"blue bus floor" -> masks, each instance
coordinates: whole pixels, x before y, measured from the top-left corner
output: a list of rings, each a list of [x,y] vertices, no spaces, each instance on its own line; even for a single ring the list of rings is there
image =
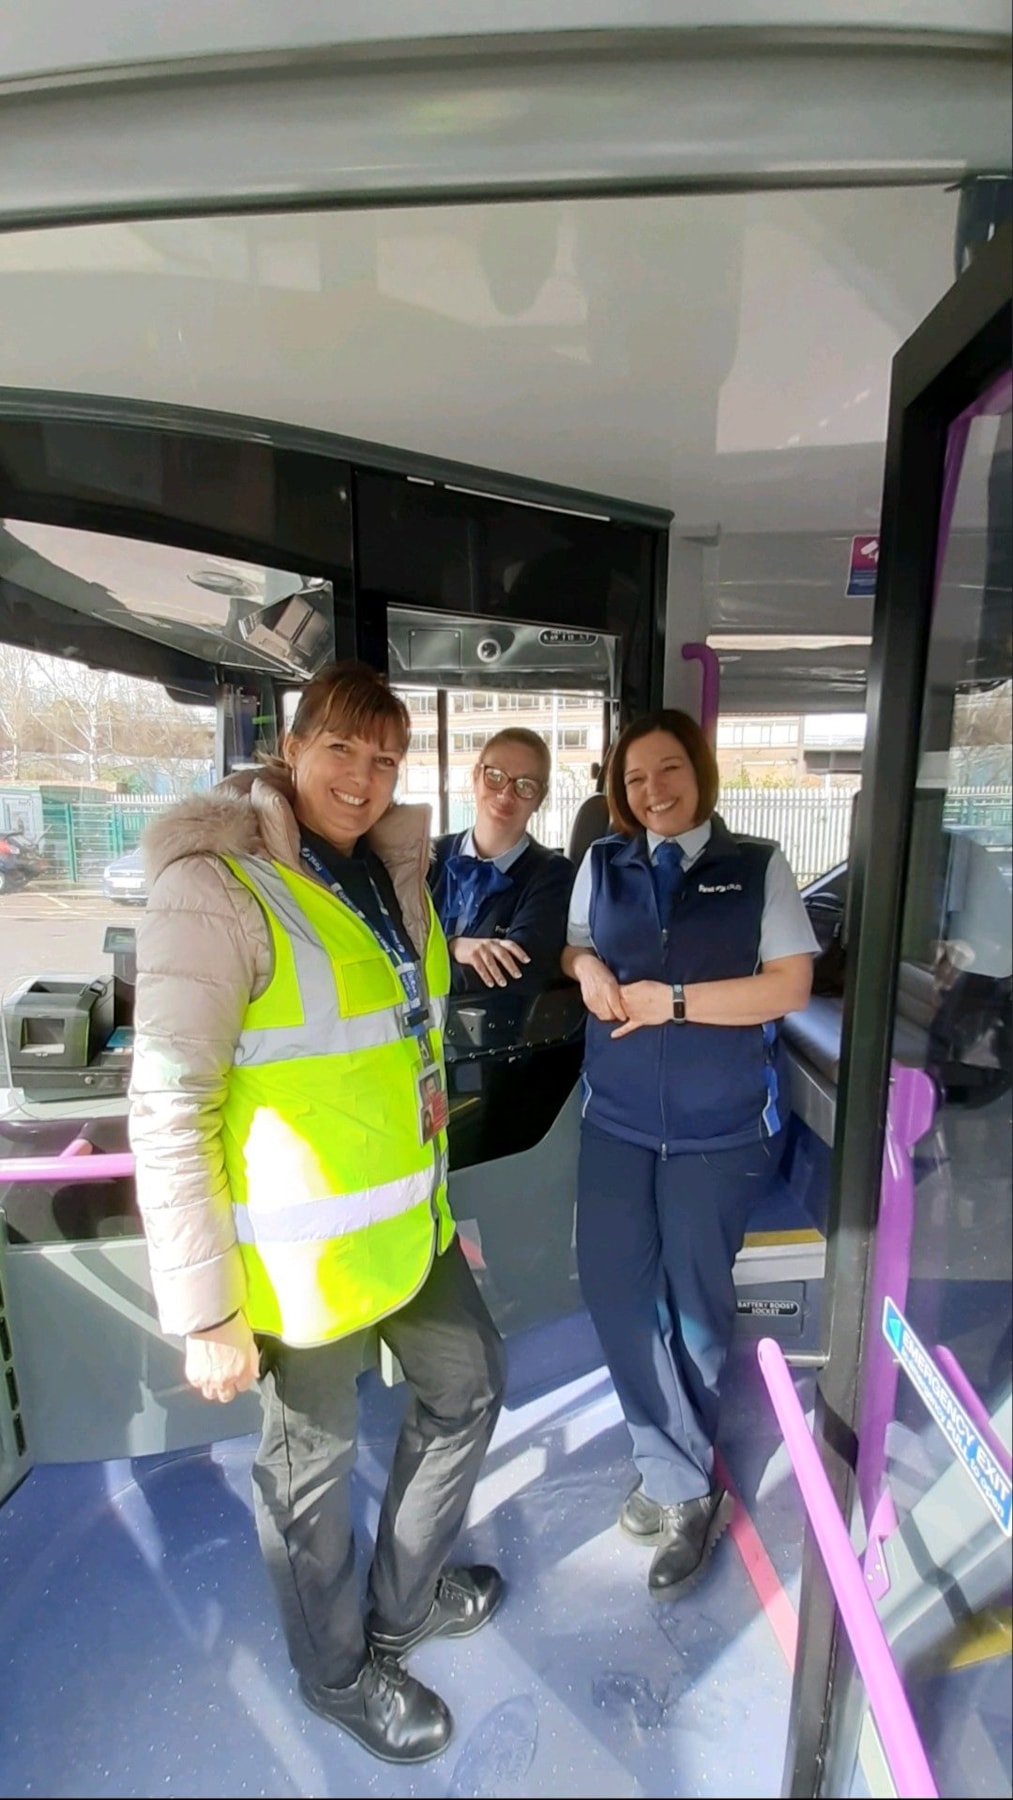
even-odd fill
[[[443,1757],[407,1771],[377,1761],[300,1704],[258,1550],[249,1497],[253,1437],[136,1461],[36,1468],[0,1510],[0,1788],[5,1796],[447,1796],[764,1796],[780,1792],[791,1686],[790,1667],[730,1532],[718,1546],[704,1581],[679,1603],[657,1604],[645,1591],[650,1553],[627,1542],[616,1528],[617,1508],[634,1480],[625,1426],[586,1315],[578,1313],[510,1340],[509,1396],[466,1521],[458,1559],[497,1563],[510,1585],[499,1614],[479,1636],[465,1642],[431,1641],[412,1655],[411,1670],[443,1694],[455,1716],[455,1737]],[[759,1375],[752,1341],[737,1339],[729,1365],[722,1428],[722,1453],[777,1577],[796,1606],[802,1535],[802,1507]],[[369,1374],[361,1384],[361,1436],[354,1501],[363,1575],[404,1393]]]

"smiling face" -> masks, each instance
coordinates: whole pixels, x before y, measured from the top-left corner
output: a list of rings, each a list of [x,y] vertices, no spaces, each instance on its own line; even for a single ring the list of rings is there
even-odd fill
[[[341,731],[340,726],[331,726],[306,739],[289,734],[284,747],[284,758],[292,772],[295,794],[295,812],[300,822],[346,854],[351,851],[357,840],[369,830],[390,807],[403,755],[394,726],[383,723],[377,738],[365,738]]]
[[[494,856],[502,854],[520,840],[544,795],[546,757],[531,746],[508,739],[494,739],[487,743],[473,772],[473,788],[476,805],[476,816],[472,835],[481,855]],[[515,783],[519,779],[523,791],[519,794]]]
[[[664,837],[676,836],[690,829],[697,821],[700,804],[699,788],[692,760],[680,740],[666,730],[656,729],[634,740],[625,752],[624,789],[629,809],[640,826]]]

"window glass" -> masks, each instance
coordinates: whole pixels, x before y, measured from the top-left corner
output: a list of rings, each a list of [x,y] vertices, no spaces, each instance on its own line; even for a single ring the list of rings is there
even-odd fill
[[[17,1121],[36,1108],[55,1110],[51,1148],[61,1149],[73,1136],[72,1119],[101,1115],[99,1142],[107,1149],[126,1149],[123,1120],[132,1036],[132,938],[146,895],[146,876],[137,845],[146,826],[175,802],[213,784],[215,713],[208,706],[180,704],[158,685],[0,644],[0,1107],[0,1158],[28,1153]],[[18,1183],[0,1189],[9,1235],[17,1242],[132,1234],[141,1231],[129,1182],[120,1180],[68,1189],[50,1203],[40,1188]],[[81,1016],[90,984],[101,983],[100,998],[88,1010],[87,1035],[68,1037],[69,1061],[63,1055],[66,1020]],[[28,990],[55,977],[56,988]]]
[[[944,517],[910,848],[895,1024],[893,1089],[918,1098],[907,1110],[922,1135],[913,1148],[914,1193],[888,1158],[883,1184],[865,1362],[858,1479],[871,1541],[866,1566],[941,1793],[981,1796],[1011,1792],[1011,1725],[1009,1663],[1011,1456],[1011,896],[1013,884],[1010,584],[1011,555],[1009,382],[1002,409],[957,423],[967,440],[951,518]]]
[[[773,839],[780,845],[802,889],[846,863],[860,778],[865,714],[803,715],[723,715],[718,722],[716,746],[721,780],[717,810],[732,830]]]

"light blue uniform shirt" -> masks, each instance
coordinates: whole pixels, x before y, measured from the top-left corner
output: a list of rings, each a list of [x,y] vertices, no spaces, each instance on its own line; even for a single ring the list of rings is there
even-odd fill
[[[767,865],[758,959],[763,964],[796,954],[819,954],[819,947],[791,869],[782,851],[776,846]],[[591,890],[591,853],[589,849],[579,867],[572,891],[568,917],[567,944],[579,947],[593,947],[589,921]],[[675,838],[684,852],[684,870],[693,866],[711,837],[711,824],[708,820]],[[653,862],[658,844],[665,841],[661,835],[648,829],[647,842]]]
[[[484,860],[491,861],[500,872],[505,874],[526,850],[531,840],[528,833],[523,833],[518,842],[500,855],[493,858],[482,858],[475,846],[473,832],[469,829],[462,840],[457,854],[475,857]]]

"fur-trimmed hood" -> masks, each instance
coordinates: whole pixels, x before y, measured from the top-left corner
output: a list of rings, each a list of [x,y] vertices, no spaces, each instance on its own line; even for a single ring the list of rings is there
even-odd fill
[[[149,892],[168,865],[191,856],[259,856],[305,872],[300,859],[299,831],[294,809],[294,789],[285,767],[269,764],[257,769],[240,771],[206,794],[194,795],[157,817],[144,832],[141,847]],[[424,804],[393,804],[367,835],[367,842],[388,867],[413,941],[421,945],[426,935],[425,881],[430,859],[430,808]]]

